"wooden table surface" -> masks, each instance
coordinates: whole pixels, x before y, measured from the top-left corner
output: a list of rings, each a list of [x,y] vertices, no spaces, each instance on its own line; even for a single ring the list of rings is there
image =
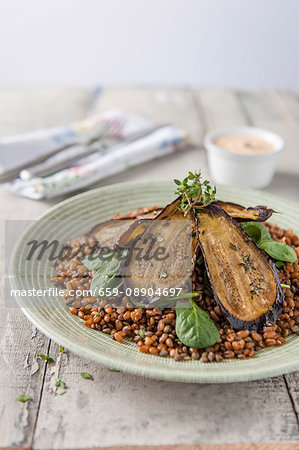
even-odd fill
[[[240,443],[274,443],[260,448],[299,449],[299,372],[283,376],[247,383],[202,385],[157,381],[110,371],[106,368],[69,352],[60,355],[57,345],[32,326],[18,309],[6,308],[2,294],[0,308],[0,447],[17,446],[39,449],[81,449],[91,447],[106,447],[163,446],[166,450],[174,448],[183,450],[223,448],[215,444],[237,444],[226,448],[240,449]],[[186,151],[147,164],[106,180],[102,185],[130,180],[154,180],[180,178],[190,169],[202,168],[204,176],[208,176],[206,157],[202,147],[203,133],[211,127],[252,124],[270,129],[282,135],[286,142],[286,149],[280,161],[274,181],[267,191],[299,202],[299,96],[288,92],[264,91],[234,91],[219,89],[192,90],[181,88],[137,88],[107,88],[98,93],[88,89],[28,88],[0,88],[0,137],[77,120],[94,111],[103,111],[112,107],[118,107],[141,114],[158,121],[171,122],[189,131],[194,146]],[[38,202],[13,196],[0,187],[2,233],[3,237],[3,221],[7,219],[34,219],[57,201]],[[53,394],[53,381],[58,377],[65,381],[68,388],[66,395],[58,396]],[[46,365],[35,357],[40,353],[51,354],[56,363]],[[29,393],[33,400],[23,404],[15,400],[21,393]],[[83,380],[79,375],[84,370],[94,376],[94,382]]]

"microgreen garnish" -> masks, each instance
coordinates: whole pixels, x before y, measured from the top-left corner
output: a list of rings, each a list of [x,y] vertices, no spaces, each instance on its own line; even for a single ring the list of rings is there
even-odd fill
[[[65,351],[64,347],[62,346],[59,347],[59,352],[62,353],[66,352]]]
[[[31,398],[30,396],[25,394],[21,394],[21,395],[17,397],[17,401],[22,402],[20,403],[24,403],[32,399]]]
[[[58,379],[56,379],[55,386],[59,386],[64,389],[65,388],[65,384],[62,380]]]
[[[47,362],[54,362],[54,359],[48,355],[46,355],[40,354],[39,357]]]
[[[93,380],[92,374],[91,376],[90,374],[86,372],[83,372],[81,373],[80,374],[83,379],[88,379]]]
[[[185,217],[193,207],[198,208],[202,208],[208,205],[215,200],[216,188],[211,186],[209,180],[201,181],[201,172],[197,172],[189,172],[189,176],[180,181],[176,179],[174,181],[177,186],[176,194],[181,196],[181,200],[180,209],[184,213]]]
[[[281,284],[282,289],[283,288],[287,288],[290,289],[290,286],[285,284]]]

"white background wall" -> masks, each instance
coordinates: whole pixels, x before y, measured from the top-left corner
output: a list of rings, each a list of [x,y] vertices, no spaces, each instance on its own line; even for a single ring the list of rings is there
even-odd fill
[[[299,90],[299,0],[0,0],[0,84],[43,84],[80,85],[136,83],[154,84],[159,83],[214,86],[271,87],[289,88]]]

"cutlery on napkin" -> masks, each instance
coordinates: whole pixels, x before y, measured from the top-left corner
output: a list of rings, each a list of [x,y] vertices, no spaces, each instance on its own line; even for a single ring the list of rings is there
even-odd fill
[[[65,146],[65,139],[57,152],[58,145],[54,154],[35,165],[31,156],[26,168],[22,167],[19,177],[4,184],[6,189],[18,195],[40,200],[55,197],[81,189],[110,176],[142,163],[176,151],[186,146],[187,134],[171,125],[158,125],[139,116],[118,110],[112,110],[90,119],[90,123],[97,123],[96,127],[90,128],[74,140],[72,145]],[[43,150],[43,156],[49,149],[48,143],[53,137],[50,130],[44,130],[46,144],[44,146],[40,132],[36,138]],[[34,133],[30,133],[30,140],[34,139]],[[3,150],[0,143],[0,156]],[[24,140],[28,144],[29,138]],[[102,129],[98,124],[102,123]],[[24,142],[20,145],[24,148]]]

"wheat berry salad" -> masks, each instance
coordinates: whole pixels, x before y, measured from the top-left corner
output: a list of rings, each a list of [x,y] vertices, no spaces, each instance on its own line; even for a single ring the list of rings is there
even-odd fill
[[[299,316],[299,238],[291,229],[283,229],[273,222],[271,205],[246,207],[229,201],[218,201],[216,190],[207,180],[203,181],[199,172],[190,173],[183,181],[175,180],[173,200],[169,204],[142,205],[124,215],[116,213],[111,218],[83,231],[81,236],[69,240],[61,257],[55,264],[56,274],[51,278],[54,284],[64,289],[64,300],[71,314],[76,316],[86,327],[108,335],[122,346],[131,341],[137,345],[139,352],[165,358],[170,357],[177,361],[198,360],[203,363],[219,362],[231,359],[246,360],[254,357],[262,349],[283,345],[289,335],[298,334]]]

